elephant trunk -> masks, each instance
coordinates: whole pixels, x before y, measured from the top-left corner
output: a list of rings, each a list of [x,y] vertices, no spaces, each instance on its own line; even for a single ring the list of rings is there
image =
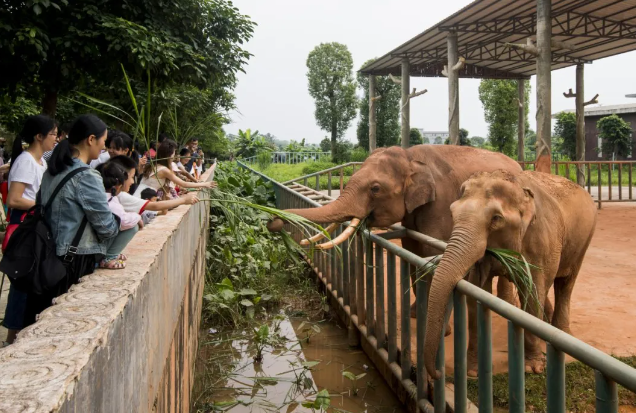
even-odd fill
[[[441,372],[436,371],[435,364],[439,344],[445,324],[444,318],[449,297],[457,284],[477,261],[484,255],[487,244],[487,238],[484,234],[483,228],[472,220],[466,220],[470,222],[462,222],[456,223],[446,249],[433,277],[428,300],[427,325],[426,330],[424,358],[427,371],[434,379],[440,378]]]
[[[365,218],[368,213],[366,209],[366,205],[362,204],[352,196],[353,188],[348,191],[346,190],[334,201],[324,206],[318,208],[290,209],[285,211],[291,213],[298,215],[316,223],[341,223],[351,218],[357,218],[361,219]],[[268,229],[275,232],[281,230],[284,223],[280,218],[276,218],[268,223]]]

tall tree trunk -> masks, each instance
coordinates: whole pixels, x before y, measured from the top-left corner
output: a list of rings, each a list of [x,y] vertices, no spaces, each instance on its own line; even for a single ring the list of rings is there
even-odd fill
[[[57,91],[51,89],[47,89],[43,97],[42,102],[42,113],[54,118],[56,113],[58,95]]]

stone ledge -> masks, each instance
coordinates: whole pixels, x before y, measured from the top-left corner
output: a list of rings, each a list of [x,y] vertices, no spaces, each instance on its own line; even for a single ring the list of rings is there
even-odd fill
[[[22,331],[13,345],[0,350],[0,412],[64,412],[131,411],[140,412],[157,410],[157,400],[172,400],[162,411],[189,411],[189,393],[192,380],[192,366],[180,366],[188,375],[186,388],[179,388],[179,382],[171,389],[178,393],[177,404],[172,394],[164,395],[158,394],[168,388],[165,382],[174,381],[174,374],[165,366],[185,361],[193,363],[196,350],[203,281],[205,266],[198,263],[204,256],[207,237],[209,202],[201,202],[192,206],[180,206],[165,216],[160,216],[136,235],[126,249],[128,258],[126,270],[97,270],[72,287],[68,293],[56,298],[54,305],[40,314],[37,322]],[[214,175],[211,169],[204,176],[205,180]]]

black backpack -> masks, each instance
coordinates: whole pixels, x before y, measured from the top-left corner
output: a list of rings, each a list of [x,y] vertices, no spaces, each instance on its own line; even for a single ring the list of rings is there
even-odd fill
[[[51,205],[58,193],[71,178],[77,174],[88,169],[86,166],[69,172],[56,187],[46,205],[42,207],[39,202],[28,211],[24,220],[16,229],[10,238],[0,264],[0,271],[7,275],[14,287],[22,291],[40,295],[52,289],[67,276],[65,264],[72,262],[77,250],[78,245],[87,223],[88,218],[84,217],[67,253],[62,259],[56,255],[56,244],[52,237],[50,229],[44,219],[44,213]]]

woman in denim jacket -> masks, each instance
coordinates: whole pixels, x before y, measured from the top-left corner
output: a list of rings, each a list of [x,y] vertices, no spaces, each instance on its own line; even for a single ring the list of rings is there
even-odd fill
[[[62,258],[67,270],[67,276],[52,292],[42,295],[29,294],[25,319],[26,326],[35,322],[35,316],[50,305],[53,298],[67,292],[69,287],[83,276],[92,273],[101,255],[105,254],[111,244],[116,242],[119,231],[119,222],[109,208],[101,176],[96,170],[90,168],[77,174],[68,181],[54,199],[50,208],[45,211],[45,219],[51,230],[56,246],[56,254]],[[40,192],[40,203],[45,206],[55,188],[68,173],[78,168],[87,167],[92,160],[96,159],[104,148],[107,135],[107,125],[94,115],[82,115],[75,120],[68,134],[68,138],[57,145],[48,163],[48,168],[43,177]],[[73,240],[85,216],[88,221],[76,250],[68,252]]]

